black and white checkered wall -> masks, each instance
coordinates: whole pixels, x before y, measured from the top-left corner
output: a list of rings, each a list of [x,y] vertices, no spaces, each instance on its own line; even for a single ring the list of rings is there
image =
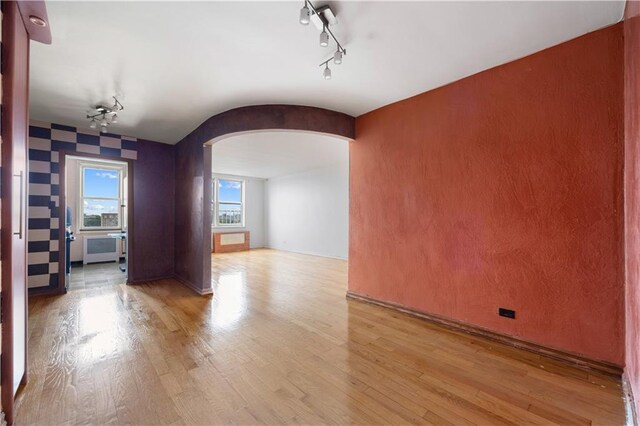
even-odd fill
[[[65,248],[59,246],[59,220],[65,220],[59,209],[59,151],[81,155],[82,153],[97,154],[114,159],[137,159],[136,139],[109,133],[103,134],[89,130],[79,130],[70,126],[30,121],[29,132],[28,241],[28,288],[54,287],[58,286],[60,250]]]

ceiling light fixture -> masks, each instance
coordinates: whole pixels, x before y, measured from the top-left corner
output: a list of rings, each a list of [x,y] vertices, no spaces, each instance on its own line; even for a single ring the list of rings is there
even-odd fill
[[[328,66],[328,62],[326,63],[325,64],[325,68],[323,74],[323,75],[326,80],[330,80],[332,76],[331,74],[331,70]]]
[[[123,111],[124,106],[119,102],[115,96],[113,96],[114,102],[113,106],[109,107],[102,105],[97,105],[92,112],[86,114],[86,118],[90,120],[89,128],[96,129],[98,121],[100,125],[100,130],[102,133],[106,133],[108,125],[117,123],[118,121],[117,112]]]
[[[320,35],[319,42],[320,46],[323,47],[327,47],[329,43],[329,36],[327,32],[326,31],[326,27],[327,26],[323,27],[323,30]]]
[[[340,65],[342,62],[342,57],[343,55],[341,51],[339,50],[337,50],[334,55],[334,62],[336,65]]]
[[[332,38],[336,44],[337,48],[332,58],[321,63],[320,67],[325,67],[323,75],[326,80],[331,79],[331,71],[327,65],[332,59],[336,65],[342,64],[343,58],[347,54],[346,49],[342,46],[333,33],[330,28],[331,25],[335,25],[337,22],[335,15],[328,5],[323,6],[316,9],[310,0],[305,0],[304,5],[300,12],[299,22],[304,25],[308,25],[311,20],[317,28],[323,30],[320,34],[319,42],[320,46],[325,47],[329,45],[330,38]]]
[[[310,11],[308,7],[307,8],[307,3],[306,0],[302,9],[301,7],[299,21],[301,25],[308,25],[310,21]]]
[[[47,25],[46,21],[39,17],[34,15],[30,15],[29,18],[30,22],[37,26],[42,27],[46,27]]]

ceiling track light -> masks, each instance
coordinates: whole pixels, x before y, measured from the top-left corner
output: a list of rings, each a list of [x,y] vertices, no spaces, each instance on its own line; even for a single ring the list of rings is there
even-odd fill
[[[299,20],[300,24],[304,25],[308,25],[310,22],[310,11],[308,7],[307,8],[307,4],[306,0],[305,0],[303,8],[301,8],[300,13]]]
[[[100,133],[106,133],[108,125],[118,123],[118,118],[117,113],[125,109],[123,106],[114,95],[114,102],[113,106],[109,107],[102,105],[97,105],[91,113],[87,113],[86,118],[90,120],[89,128],[96,129],[98,124],[100,125]]]
[[[325,79],[326,80],[330,80],[332,76],[331,74],[331,70],[328,66],[328,62],[326,63],[325,64],[325,68],[323,72],[323,76]]]
[[[337,50],[334,54],[334,59],[333,57],[334,63],[334,64],[339,65],[342,63],[342,59],[343,53],[339,50]]]
[[[327,47],[331,38],[336,44],[337,48],[332,58],[321,63],[320,65],[325,67],[323,75],[326,80],[331,79],[331,71],[328,66],[328,63],[333,60],[334,64],[338,65],[342,64],[343,58],[347,53],[346,49],[342,46],[331,30],[330,25],[336,23],[335,16],[329,6],[324,6],[318,9],[316,9],[310,0],[304,0],[304,4],[300,12],[299,22],[303,25],[308,25],[311,20],[319,29],[322,24],[322,31],[319,38],[319,43],[321,47]]]
[[[320,35],[319,42],[320,46],[323,47],[327,47],[329,43],[329,36],[326,30],[326,26],[324,26],[323,30]]]

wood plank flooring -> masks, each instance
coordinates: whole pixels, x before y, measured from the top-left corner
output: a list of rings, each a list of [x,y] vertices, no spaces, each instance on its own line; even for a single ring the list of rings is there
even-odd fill
[[[372,424],[623,424],[625,419],[620,380],[587,373],[526,352],[457,333],[387,309],[345,299],[347,262],[268,250],[213,255],[214,297],[199,297],[172,279],[134,286],[118,285],[90,286],[57,297],[30,298],[29,384],[20,394],[17,405],[18,424]]]

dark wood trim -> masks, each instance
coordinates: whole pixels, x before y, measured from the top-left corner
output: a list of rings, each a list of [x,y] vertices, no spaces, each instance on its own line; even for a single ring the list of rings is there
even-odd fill
[[[30,291],[30,295],[64,294],[66,290],[65,282],[66,278],[65,264],[66,264],[65,236],[66,194],[66,157],[69,156],[101,160],[116,161],[127,163],[127,181],[128,185],[127,214],[127,254],[128,258],[127,265],[127,277],[132,276],[133,254],[133,248],[134,244],[132,236],[134,232],[134,196],[133,192],[134,172],[134,160],[104,155],[61,150],[59,154],[59,243],[58,248],[59,252],[58,287],[54,289],[45,288],[41,291]]]
[[[606,361],[595,360],[576,354],[552,348],[547,347],[510,336],[494,332],[485,328],[423,312],[397,304],[376,299],[371,297],[348,291],[346,297],[350,299],[375,305],[407,314],[430,322],[451,330],[477,336],[512,347],[528,351],[586,371],[592,371],[616,377],[622,377],[622,367]]]
[[[171,279],[176,279],[175,275],[171,274],[173,275],[166,275],[148,278],[132,280],[128,280],[128,284],[133,285],[142,284],[147,283],[153,281],[157,281]]]
[[[182,278],[177,275],[174,275],[173,278],[181,284],[193,291],[199,295],[203,296],[206,295],[211,295],[213,294],[213,290],[211,287],[203,289],[200,288],[195,285],[187,280],[186,280]]]
[[[633,425],[637,426],[638,424],[637,409],[634,396],[632,387],[626,372],[622,376],[623,395],[625,403],[625,408],[627,419],[626,425]]]

